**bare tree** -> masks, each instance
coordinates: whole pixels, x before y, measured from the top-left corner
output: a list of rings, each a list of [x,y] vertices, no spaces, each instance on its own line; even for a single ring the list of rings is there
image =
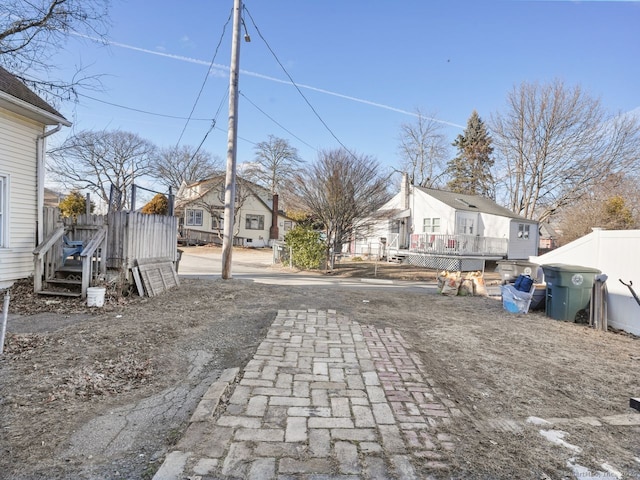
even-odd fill
[[[631,176],[612,175],[573,202],[562,209],[558,215],[555,224],[556,229],[562,233],[558,243],[565,244],[591,232],[594,227],[598,227],[606,229],[633,229],[640,226],[640,194],[637,187],[637,180]]]
[[[103,39],[107,33],[109,0],[3,0],[0,4],[0,63],[33,89],[48,96],[52,95],[59,98],[68,98],[75,93],[75,88],[81,85],[86,85],[92,81],[86,77],[81,78],[77,72],[73,79],[59,81],[51,78],[50,72],[55,68],[53,57],[56,52],[63,49],[69,36],[73,34],[94,38]]]
[[[503,180],[508,196],[508,205],[511,210],[528,218],[544,221],[591,189],[608,176],[631,169],[637,169],[640,159],[640,122],[631,115],[608,115],[598,100],[591,97],[579,87],[568,88],[560,80],[549,84],[523,83],[508,94],[506,111],[493,117],[494,142],[500,155],[504,174]]]
[[[88,190],[98,195],[105,203],[109,202],[110,188],[112,184],[123,193],[122,207],[127,208],[130,204],[128,190],[137,178],[148,175],[151,171],[151,161],[154,156],[155,148],[153,144],[133,133],[117,130],[113,131],[84,131],[70,137],[59,147],[49,153],[48,169],[66,188]]]
[[[270,190],[272,194],[279,193],[283,181],[292,177],[298,170],[303,162],[298,153],[297,149],[291,146],[287,140],[269,135],[268,140],[257,144],[255,148],[255,158],[253,163],[245,170],[244,174],[248,179],[264,186]]]
[[[184,145],[186,146],[164,148],[159,151],[154,162],[154,170],[151,175],[158,179],[160,183],[168,187],[178,188],[183,182],[190,184],[214,175],[214,174],[222,169],[222,160],[218,157],[214,157],[207,151],[197,150],[193,147]]]
[[[442,125],[432,116],[424,115],[417,109],[418,120],[413,124],[405,123],[401,125],[400,143],[399,148],[402,160],[401,171],[407,173],[412,184],[423,187],[436,187],[444,171],[444,164],[447,156],[448,146],[442,130]]]
[[[376,161],[369,156],[355,155],[343,149],[321,152],[316,162],[308,169],[295,175],[293,181],[295,193],[316,222],[322,224],[326,235],[327,260],[331,251],[340,252],[343,244],[360,231],[368,230],[375,220],[378,208],[389,199],[388,179],[380,176],[381,169]]]

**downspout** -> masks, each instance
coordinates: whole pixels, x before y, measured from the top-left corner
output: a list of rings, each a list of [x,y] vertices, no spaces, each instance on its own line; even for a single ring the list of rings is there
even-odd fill
[[[44,165],[46,138],[47,137],[61,130],[63,124],[59,123],[56,127],[48,131],[44,131],[43,135],[38,135],[36,139],[36,153],[37,197],[36,207],[37,211],[36,236],[36,246],[41,244],[43,240],[43,233],[42,229],[43,221],[44,195],[44,186],[45,170]]]

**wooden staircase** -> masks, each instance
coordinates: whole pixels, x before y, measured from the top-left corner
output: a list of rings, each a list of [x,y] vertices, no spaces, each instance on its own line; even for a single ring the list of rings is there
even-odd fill
[[[68,259],[63,266],[56,269],[54,277],[43,282],[43,288],[36,293],[43,295],[71,297],[81,297],[82,293],[82,264],[80,260],[74,260]]]

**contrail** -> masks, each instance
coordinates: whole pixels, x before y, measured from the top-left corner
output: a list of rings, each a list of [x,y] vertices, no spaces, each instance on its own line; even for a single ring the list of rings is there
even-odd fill
[[[211,66],[212,69],[229,70],[229,66],[220,64],[210,64],[210,62],[190,57],[157,51],[134,46],[114,41],[105,40],[78,33],[71,33],[74,35],[104,44],[172,59],[195,64],[207,66]],[[420,114],[391,106],[343,94],[304,84],[296,84],[298,87],[332,96],[399,113],[415,117],[420,118]],[[241,69],[240,72],[245,75],[266,80],[277,83],[291,85],[290,81],[273,77],[256,72]],[[464,129],[465,127],[461,125],[439,119],[421,116],[422,117],[439,123],[458,128]]]

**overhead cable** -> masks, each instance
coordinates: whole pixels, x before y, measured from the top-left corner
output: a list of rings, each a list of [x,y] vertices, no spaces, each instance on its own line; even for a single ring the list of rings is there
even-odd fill
[[[223,27],[221,35],[212,58],[207,69],[205,76],[188,118],[187,119],[175,147],[179,145],[188,125],[198,103],[205,86],[210,74],[211,70],[215,63],[215,59],[217,55],[226,31],[226,29],[232,17],[233,9],[231,9],[229,16],[226,22]]]

